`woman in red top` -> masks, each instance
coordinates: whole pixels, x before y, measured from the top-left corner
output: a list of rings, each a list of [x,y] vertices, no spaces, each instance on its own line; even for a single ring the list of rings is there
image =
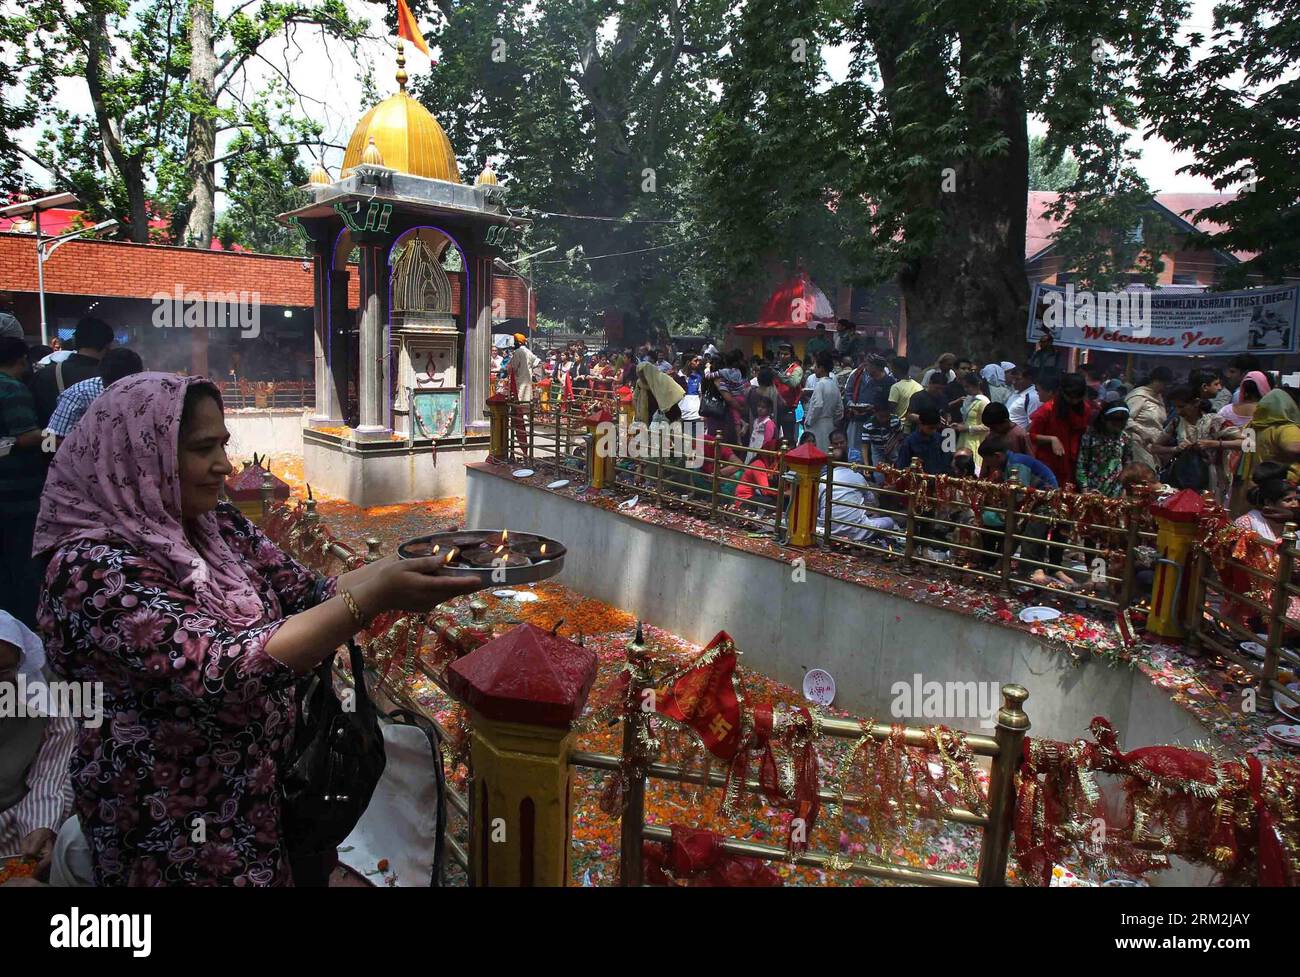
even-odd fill
[[[1059,485],[1063,488],[1074,483],[1076,466],[1082,438],[1096,412],[1097,403],[1087,400],[1087,383],[1082,375],[1074,373],[1065,375],[1055,396],[1045,402],[1031,415],[1029,432],[1036,456],[1056,475]]]

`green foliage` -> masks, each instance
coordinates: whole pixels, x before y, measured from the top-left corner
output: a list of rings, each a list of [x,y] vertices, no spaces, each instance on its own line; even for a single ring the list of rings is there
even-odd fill
[[[1271,283],[1300,275],[1300,84],[1300,20],[1293,0],[1226,0],[1214,6],[1214,24],[1207,38],[1199,34],[1164,65],[1143,76],[1143,96],[1156,133],[1177,147],[1197,155],[1186,171],[1210,179],[1220,191],[1244,184],[1244,191],[1230,202],[1206,209],[1202,216],[1223,225],[1223,229],[1192,242],[1226,251],[1254,253],[1241,265],[1230,270],[1223,285],[1235,288],[1256,275]],[[1199,56],[1192,50],[1203,41],[1209,46]]]
[[[273,191],[259,189],[257,171],[266,179],[295,178],[300,166],[281,153],[282,145],[319,139],[319,125],[291,111],[283,86],[271,86],[247,101],[239,86],[250,63],[273,38],[288,38],[297,25],[308,25],[349,45],[364,36],[366,22],[353,19],[342,1],[266,2],[238,6],[214,20],[212,39],[216,61],[215,96],[190,85],[190,17],[200,0],[186,4],[168,0],[80,0],[73,6],[57,0],[30,0],[20,16],[0,18],[0,47],[8,57],[0,58],[0,189],[19,189],[29,182],[20,169],[25,159],[52,173],[54,186],[77,193],[91,218],[117,217],[123,235],[138,240],[176,240],[188,217],[188,202],[198,181],[187,156],[201,128],[236,132],[235,138],[214,165],[229,187],[257,198],[232,203],[237,212],[225,227],[244,246],[279,248],[287,241],[282,228],[270,226]],[[54,99],[58,84],[84,86],[92,109],[73,113]],[[34,128],[39,134],[35,150],[25,151],[18,134]],[[169,228],[148,227],[159,216],[169,217]],[[255,212],[256,228],[246,221]]]
[[[1032,191],[1066,191],[1074,184],[1078,177],[1078,163],[1069,152],[1062,147],[1057,158],[1050,158],[1046,150],[1046,138],[1042,136],[1035,136],[1030,138],[1029,156],[1028,189]]]
[[[413,81],[412,89],[446,129],[459,154],[463,177],[470,181],[491,157],[515,210],[535,222],[518,246],[520,256],[553,246],[557,249],[520,269],[535,278],[541,310],[571,323],[584,322],[607,309],[623,312],[632,335],[673,329],[678,322],[701,317],[706,298],[697,263],[706,246],[690,219],[690,165],[712,97],[709,88],[716,51],[723,46],[722,0],[590,0],[540,5],[534,10],[494,0],[477,0],[454,6],[438,5],[439,25],[425,37],[442,48],[439,63],[429,75]],[[580,245],[587,260],[570,262],[564,255]],[[613,219],[586,220],[548,214],[583,215]]]

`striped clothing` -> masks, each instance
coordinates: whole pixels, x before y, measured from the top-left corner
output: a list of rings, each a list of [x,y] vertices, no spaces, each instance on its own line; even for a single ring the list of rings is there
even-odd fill
[[[46,429],[61,437],[67,437],[75,426],[91,405],[104,391],[103,379],[98,376],[73,384],[60,394],[56,408]]]
[[[40,828],[47,828],[56,833],[72,810],[73,792],[69,769],[70,760],[77,741],[77,720],[68,716],[59,716],[45,720],[44,733],[35,756],[25,774],[26,793],[16,803],[0,812],[0,858],[20,854],[22,841],[32,832]],[[38,723],[43,720],[28,718],[9,718],[6,722]]]

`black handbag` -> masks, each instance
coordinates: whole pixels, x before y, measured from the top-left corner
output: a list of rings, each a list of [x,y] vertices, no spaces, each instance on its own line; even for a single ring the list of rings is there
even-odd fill
[[[351,709],[346,709],[333,690],[331,654],[312,674],[298,700],[293,749],[281,772],[283,841],[297,886],[325,885],[335,863],[337,846],[351,833],[367,807],[387,764],[384,743],[375,708],[366,691],[363,656],[355,642],[349,640],[348,647],[354,695]]]
[[[699,408],[699,414],[704,417],[716,419],[724,417],[727,412],[727,405],[721,396],[713,392],[706,391],[702,393]]]

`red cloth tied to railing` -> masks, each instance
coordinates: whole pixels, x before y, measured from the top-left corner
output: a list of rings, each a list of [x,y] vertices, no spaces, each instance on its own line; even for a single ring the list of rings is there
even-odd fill
[[[1054,867],[1072,854],[1086,863],[1104,858],[1107,864],[1134,874],[1167,867],[1171,855],[1218,869],[1225,881],[1266,886],[1293,885],[1300,881],[1300,765],[1290,760],[1263,766],[1255,757],[1227,761],[1201,751],[1169,746],[1146,747],[1125,753],[1119,749],[1118,736],[1109,722],[1098,716],[1089,726],[1095,741],[1077,740],[1070,744],[1026,738],[1021,768],[1015,827],[1016,858],[1026,879],[1047,885]],[[1122,796],[1109,803],[1094,775],[1103,773],[1117,780]]]
[[[651,885],[750,887],[770,887],[783,885],[780,876],[759,859],[727,854],[721,847],[724,837],[713,832],[673,825],[671,843],[647,842],[643,844],[643,880]]]
[[[775,806],[792,812],[788,828],[788,846],[791,851],[805,851],[820,810],[818,757],[815,742],[815,730],[812,716],[806,708],[795,707],[776,713],[771,703],[754,707],[752,735],[732,767],[731,783],[742,783],[752,754],[758,756],[758,782],[766,798]]]

